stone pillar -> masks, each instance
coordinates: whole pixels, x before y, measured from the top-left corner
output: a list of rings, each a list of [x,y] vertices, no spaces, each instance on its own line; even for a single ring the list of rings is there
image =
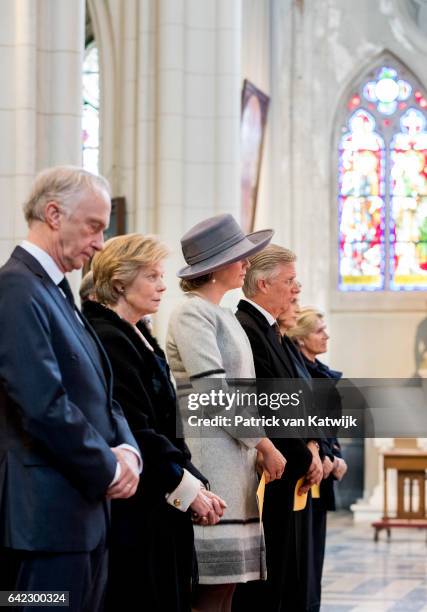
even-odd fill
[[[2,136],[2,148],[0,154],[0,189],[2,196],[2,220],[0,224],[0,264],[5,261],[16,243],[26,236],[27,228],[22,212],[22,205],[35,174],[44,167],[63,163],[76,164],[81,163],[81,73],[83,46],[84,0],[3,0],[0,4],[0,44],[2,48],[2,61],[0,69],[0,132]]]
[[[179,298],[174,272],[182,261],[179,251],[179,237],[190,226],[208,216],[225,211],[239,215],[240,197],[240,168],[239,145],[240,106],[240,3],[224,0],[192,1],[160,0],[158,19],[158,102],[156,179],[157,191],[155,229],[174,249],[168,276],[169,298]],[[166,324],[166,312],[160,324]]]
[[[113,88],[116,101],[110,120],[105,116],[103,130],[110,142],[115,137],[114,156],[100,168],[112,181],[114,194],[127,197],[127,230],[159,234],[172,250],[167,267],[168,292],[165,304],[156,319],[156,330],[161,340],[164,336],[170,309],[180,294],[175,272],[182,265],[179,238],[191,225],[208,216],[225,211],[239,214],[240,200],[240,41],[241,1],[219,0],[155,0],[120,2],[116,0],[91,0],[90,7],[104,43],[100,44],[101,62],[104,55],[106,37],[114,52],[115,72],[109,71],[116,84]]]

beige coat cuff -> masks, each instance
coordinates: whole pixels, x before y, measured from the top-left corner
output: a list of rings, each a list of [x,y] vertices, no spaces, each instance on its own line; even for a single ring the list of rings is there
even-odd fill
[[[181,481],[174,491],[166,495],[167,504],[168,503],[177,509],[183,512],[186,512],[197,496],[201,488],[201,481],[194,476],[187,470],[184,468],[183,473],[184,471]]]

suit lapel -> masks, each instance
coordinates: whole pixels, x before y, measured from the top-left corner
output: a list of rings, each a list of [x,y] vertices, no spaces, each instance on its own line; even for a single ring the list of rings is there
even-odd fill
[[[18,246],[13,251],[12,256],[21,261],[40,279],[50,296],[58,306],[60,310],[71,326],[76,333],[76,336],[93,364],[109,394],[111,394],[111,375],[107,384],[106,376],[102,368],[101,363],[100,356],[97,352],[100,346],[93,331],[91,336],[89,331],[90,325],[87,330],[78,320],[73,308],[69,301],[65,298],[41,265],[30,253]],[[102,348],[100,351],[102,357],[106,357]],[[108,368],[111,374],[110,366],[107,358]]]
[[[98,336],[95,331],[81,311],[79,309],[79,314],[84,322],[85,328],[88,334],[95,345],[97,350],[97,354],[100,358],[102,362],[104,378],[107,384],[108,393],[111,400],[113,391],[112,387],[113,375],[110,362],[106,352]]]
[[[273,329],[272,329],[264,315],[245,300],[241,300],[238,305],[238,309],[249,315],[256,323],[260,329],[261,334],[266,337],[270,348],[283,367],[285,368],[289,377],[294,378],[295,376],[295,370],[292,365],[292,362],[283,346],[280,345]]]
[[[76,336],[89,357],[108,391],[106,376],[101,363],[101,356],[97,351],[99,347],[94,337],[90,333],[88,329],[78,321],[76,313],[68,300],[64,298],[60,291],[49,278],[44,278],[43,282],[50,295],[55,301],[70,324],[76,333]],[[81,322],[86,323],[83,318]]]
[[[267,337],[268,337],[269,343],[276,355],[279,359],[286,369],[290,377],[293,378],[295,377],[295,369],[288,353],[283,345],[279,343],[279,341],[274,332],[270,327]]]

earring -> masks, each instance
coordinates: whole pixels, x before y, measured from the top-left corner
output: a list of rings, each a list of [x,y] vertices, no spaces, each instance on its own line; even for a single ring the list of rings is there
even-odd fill
[[[212,284],[215,284],[216,282],[216,280],[213,276],[211,280]]]

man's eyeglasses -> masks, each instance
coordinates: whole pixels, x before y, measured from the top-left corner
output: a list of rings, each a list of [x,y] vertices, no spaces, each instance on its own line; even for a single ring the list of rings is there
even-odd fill
[[[290,287],[294,287],[298,289],[300,289],[302,285],[301,284],[298,280],[294,278],[295,279],[287,279],[283,281],[286,286]]]
[[[271,279],[266,279],[265,283],[266,282],[269,283],[269,284],[276,281],[276,280],[280,283],[282,283],[288,287],[293,287],[297,289],[301,289],[302,285],[301,284],[296,278],[290,279],[277,279],[277,277],[275,277]]]

